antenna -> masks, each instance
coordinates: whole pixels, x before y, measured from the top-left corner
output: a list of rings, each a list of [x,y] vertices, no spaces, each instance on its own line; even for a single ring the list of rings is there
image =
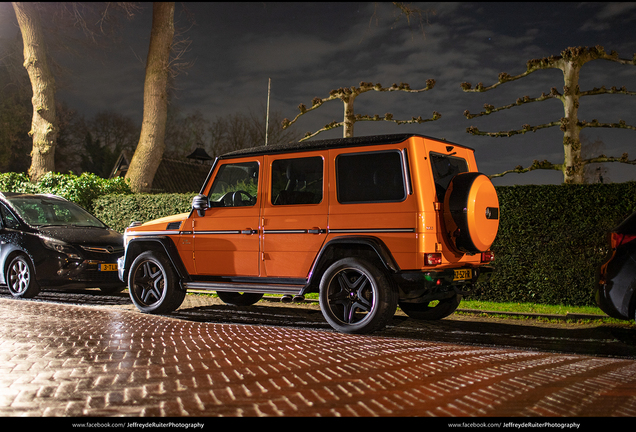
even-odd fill
[[[269,116],[270,98],[271,78],[269,78],[268,83],[267,105],[266,119],[265,144],[267,147],[268,143],[268,130]]]

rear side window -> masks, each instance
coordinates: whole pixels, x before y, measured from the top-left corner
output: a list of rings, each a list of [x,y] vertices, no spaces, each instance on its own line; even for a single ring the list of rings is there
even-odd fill
[[[336,159],[336,168],[337,198],[340,203],[362,203],[395,202],[406,200],[406,194],[401,153],[397,151],[383,151],[379,152],[348,154],[339,155]]]
[[[433,173],[438,201],[443,201],[447,189],[453,177],[459,173],[468,172],[468,166],[465,159],[431,152],[430,154],[431,166]]]
[[[323,159],[319,156],[315,157],[290,159],[281,159],[273,161],[272,166],[272,180],[271,189],[272,205],[278,205],[318,204],[322,201],[323,193]]]

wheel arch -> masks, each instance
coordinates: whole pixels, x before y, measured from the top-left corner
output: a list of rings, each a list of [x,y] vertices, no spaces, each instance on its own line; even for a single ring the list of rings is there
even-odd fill
[[[345,236],[335,238],[327,242],[320,251],[315,260],[309,274],[308,283],[302,293],[311,292],[318,292],[321,278],[325,270],[334,262],[342,258],[354,256],[365,258],[378,264],[387,272],[391,274],[397,273],[400,269],[396,261],[393,257],[389,249],[382,240],[371,236]]]
[[[180,280],[188,279],[189,275],[174,243],[169,237],[160,236],[156,237],[146,237],[131,239],[126,248],[124,263],[124,280],[127,280],[129,270],[132,263],[138,255],[146,251],[154,251],[164,253],[167,257],[172,265]]]

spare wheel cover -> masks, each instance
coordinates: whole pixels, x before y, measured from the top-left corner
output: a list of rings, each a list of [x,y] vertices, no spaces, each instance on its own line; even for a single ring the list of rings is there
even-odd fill
[[[458,250],[467,253],[478,253],[488,250],[494,241],[498,230],[499,220],[499,204],[496,191],[490,179],[482,173],[471,172],[456,175],[450,183],[445,199],[445,217],[448,234]]]

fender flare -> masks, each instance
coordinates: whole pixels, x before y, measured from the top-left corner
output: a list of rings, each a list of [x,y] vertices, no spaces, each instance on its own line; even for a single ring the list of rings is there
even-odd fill
[[[136,256],[145,251],[152,249],[156,249],[160,250],[166,254],[181,281],[189,279],[189,274],[172,239],[166,236],[144,236],[131,239],[127,245],[124,257],[124,280],[127,280],[129,269]],[[147,246],[152,245],[152,247]]]
[[[314,261],[308,277],[308,283],[304,290],[319,283],[326,263],[331,260],[326,256],[335,249],[346,249],[348,246],[361,247],[372,250],[383,265],[386,271],[392,274],[399,272],[400,270],[399,266],[393,257],[388,247],[380,239],[370,236],[342,236],[333,239],[324,244]]]

